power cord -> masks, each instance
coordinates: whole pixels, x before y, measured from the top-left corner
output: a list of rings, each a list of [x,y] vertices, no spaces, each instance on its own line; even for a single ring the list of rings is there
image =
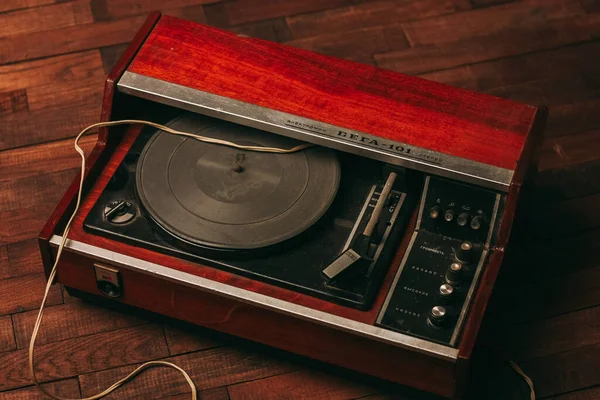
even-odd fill
[[[509,365],[524,379],[528,386],[530,390],[530,400],[536,400],[535,392],[533,383],[529,377],[522,370],[515,362],[509,360]]]
[[[28,355],[30,372],[37,388],[50,398],[58,400],[94,400],[102,398],[115,390],[147,368],[155,366],[162,366],[176,369],[184,376],[191,390],[192,400],[197,400],[197,391],[195,385],[189,375],[181,367],[166,361],[152,361],[142,364],[132,372],[103,391],[93,396],[79,399],[71,399],[58,396],[49,392],[43,388],[37,378],[34,363],[34,346],[41,324],[48,295],[57,271],[57,266],[62,254],[72,223],[81,203],[86,161],[85,155],[78,143],[81,137],[86,133],[95,128],[122,125],[140,124],[150,126],[175,135],[189,137],[203,142],[226,146],[249,151],[285,154],[298,152],[313,145],[308,143],[302,144],[289,149],[284,149],[271,147],[249,146],[241,145],[227,141],[175,130],[166,126],[153,122],[141,120],[119,120],[93,124],[82,130],[76,137],[74,141],[74,147],[81,157],[81,173],[75,208],[65,227],[61,242],[58,248],[55,260],[47,281],[44,294],[36,320],[30,341]]]

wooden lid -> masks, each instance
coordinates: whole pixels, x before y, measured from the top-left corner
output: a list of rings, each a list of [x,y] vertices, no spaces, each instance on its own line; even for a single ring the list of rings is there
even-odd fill
[[[502,190],[509,186],[537,111],[535,107],[357,63],[241,35],[163,15],[118,84],[120,91],[209,115],[392,163]]]

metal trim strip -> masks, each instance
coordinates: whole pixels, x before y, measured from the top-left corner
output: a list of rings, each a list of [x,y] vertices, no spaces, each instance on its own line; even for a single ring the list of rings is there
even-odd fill
[[[406,335],[309,308],[292,303],[183,272],[157,264],[111,251],[82,242],[69,239],[65,242],[65,247],[74,253],[86,255],[103,262],[107,262],[130,270],[164,279],[211,293],[277,312],[296,317],[332,328],[424,354],[450,361],[456,361],[458,357],[458,350],[453,348]],[[57,247],[63,239],[60,235],[53,235],[50,240],[51,244]]]
[[[165,104],[194,112],[309,142],[393,164],[459,180],[506,192],[512,180],[514,171],[390,140],[365,133],[270,109],[146,76],[126,71],[118,82],[117,87],[120,92]]]

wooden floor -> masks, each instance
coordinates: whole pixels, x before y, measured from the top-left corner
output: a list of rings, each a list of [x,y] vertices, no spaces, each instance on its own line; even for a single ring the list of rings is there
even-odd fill
[[[522,382],[506,365],[504,359],[514,359],[532,379],[540,399],[600,400],[600,0],[409,0],[401,1],[303,0],[269,1],[253,0],[206,1],[108,0],[1,0],[0,5],[0,399],[43,399],[32,385],[26,367],[26,348],[45,282],[34,238],[75,174],[79,158],[72,148],[72,137],[84,126],[98,121],[104,78],[149,11],[168,3],[164,12],[240,32],[512,99],[551,107],[535,191],[535,203],[527,215],[533,229],[517,241],[523,250],[509,260],[495,292],[485,324],[480,352],[495,357],[480,364],[472,399],[527,399]],[[375,382],[358,380],[344,373],[254,345],[171,322],[102,308],[76,300],[56,286],[51,292],[37,351],[39,368],[50,389],[66,397],[91,396],[145,360],[170,358],[190,372],[204,399],[263,399],[286,398],[329,399],[424,399],[429,397]],[[175,372],[153,369],[108,398],[153,398],[188,399],[187,386]],[[88,149],[93,145],[94,137],[84,140]]]

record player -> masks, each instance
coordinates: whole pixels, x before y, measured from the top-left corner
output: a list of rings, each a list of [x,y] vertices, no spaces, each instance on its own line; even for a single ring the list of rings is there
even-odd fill
[[[245,145],[288,149],[303,143],[312,144],[298,151],[284,154],[265,153],[197,141],[141,125],[101,128],[97,143],[88,158],[83,199],[58,266],[57,280],[74,294],[90,294],[190,322],[363,373],[448,397],[460,398],[465,384],[468,364],[483,315],[505,252],[517,206],[523,201],[522,187],[536,169],[536,153],[546,116],[545,107],[535,107],[281,45],[154,13],[150,15],[106,80],[101,120],[146,119],[180,130]],[[78,188],[77,177],[41,232],[39,242],[45,266],[50,269]]]

